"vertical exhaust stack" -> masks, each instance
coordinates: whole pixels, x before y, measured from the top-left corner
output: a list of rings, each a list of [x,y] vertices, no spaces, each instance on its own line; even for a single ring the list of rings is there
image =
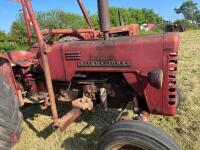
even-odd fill
[[[104,39],[107,40],[109,39],[110,21],[110,17],[109,8],[108,0],[97,0],[98,4],[98,10],[99,14],[100,26],[101,30],[104,34]]]

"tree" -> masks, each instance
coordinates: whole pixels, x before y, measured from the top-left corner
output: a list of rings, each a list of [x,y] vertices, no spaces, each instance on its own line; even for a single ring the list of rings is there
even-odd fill
[[[36,13],[39,24],[41,29],[64,29],[69,28],[74,29],[83,28],[87,28],[87,25],[84,19],[81,15],[79,15],[72,13],[67,13],[61,10],[49,10],[51,11],[43,12],[41,11]],[[26,47],[28,40],[26,27],[24,22],[24,18],[22,13],[20,13],[18,18],[17,20],[13,22],[11,29],[11,36],[14,42],[16,42],[19,46],[20,47]],[[33,27],[32,30],[33,32]]]
[[[197,21],[197,15],[199,14],[198,11],[199,13],[198,6],[197,8],[198,3],[196,3],[191,0],[187,0],[186,2],[185,0],[179,8],[175,8],[175,12],[178,14],[183,14],[185,18],[185,19],[193,21]]]
[[[200,11],[196,12],[195,16],[196,18],[196,22],[199,23],[200,23]]]
[[[20,46],[26,45],[28,40],[27,35],[27,33],[24,23],[20,23],[22,22],[18,20],[16,21],[14,21],[11,28],[11,34],[10,32],[12,40],[12,41],[16,43]]]
[[[4,53],[10,50],[15,50],[17,45],[15,44],[17,43],[13,42],[10,35],[5,33],[6,32],[0,31],[0,53]]]
[[[110,10],[110,16],[111,26],[119,26],[118,9],[120,9],[120,13],[121,12],[126,24],[130,24],[135,23],[135,24],[152,23],[157,24],[161,23],[163,19],[158,15],[151,9],[142,9],[128,8],[123,8],[111,7]]]
[[[80,15],[72,13],[67,13],[62,10],[51,10],[47,12],[38,12],[37,14],[37,18],[42,29],[48,28],[49,29],[61,28],[59,29],[67,28],[75,29],[82,28],[87,28],[87,25],[83,17]]]
[[[196,25],[185,19],[178,19],[180,20],[176,20],[174,23],[174,24],[178,24],[182,25],[188,29],[195,29],[196,27]]]
[[[71,29],[88,28],[88,26],[83,16],[78,14],[71,13],[67,13],[62,10],[52,10],[45,12],[41,11],[36,13],[38,21],[40,25],[41,29],[54,29],[58,28],[63,29],[69,28]],[[110,18],[111,26],[118,26],[120,25],[118,13],[119,8],[121,13],[124,18],[125,24],[130,24],[134,23],[138,24],[147,23],[152,23],[159,24],[163,19],[152,10],[150,9],[145,9],[125,8],[111,7],[110,10]],[[19,16],[17,20],[13,22],[11,30],[11,36],[13,41],[17,43],[20,47],[26,45],[28,40],[27,37],[27,33],[24,21],[23,14],[19,14]],[[99,19],[97,13],[91,16],[91,19],[95,28],[95,29],[99,29]]]

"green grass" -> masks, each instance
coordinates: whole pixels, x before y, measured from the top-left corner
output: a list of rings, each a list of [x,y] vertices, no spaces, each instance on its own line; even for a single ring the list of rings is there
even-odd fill
[[[174,117],[152,116],[150,118],[150,122],[155,125],[161,128],[173,136],[176,141],[180,144],[183,150],[196,150],[200,149],[200,120],[199,116],[200,112],[200,47],[200,30],[191,30],[181,34],[181,39],[180,56],[178,76],[178,83],[180,88],[182,92],[183,100],[177,115]],[[63,132],[56,130],[52,127],[52,119],[50,113],[50,109],[44,112],[40,111],[38,106],[32,106],[24,109],[25,120],[23,123],[23,131],[22,136],[20,142],[12,150],[58,150],[62,149],[71,150],[94,150],[97,144],[98,138],[101,133],[103,128],[107,127],[116,116],[117,114],[117,110],[111,110],[107,112],[101,111],[100,107],[96,109],[91,113],[84,113],[82,117],[76,122],[71,125]],[[65,110],[69,110],[67,106],[62,106],[61,113]]]

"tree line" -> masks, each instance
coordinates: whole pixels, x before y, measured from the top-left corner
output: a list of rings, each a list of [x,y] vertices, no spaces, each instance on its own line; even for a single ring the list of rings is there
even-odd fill
[[[52,10],[45,12],[38,12],[36,13],[41,29],[54,29],[58,28],[62,29],[66,28],[75,29],[83,28],[88,28],[87,24],[83,16],[78,14],[65,12],[62,10]],[[148,23],[159,24],[163,24],[159,27],[158,25],[158,31],[162,30],[164,29],[163,18],[157,14],[151,9],[122,8],[114,7],[110,7],[110,18],[111,26],[120,26],[119,17],[119,9],[125,23],[125,24],[129,24],[133,23],[138,24]],[[8,34],[0,30],[0,53],[9,51],[10,50],[19,49],[27,46],[27,40],[28,42],[27,36],[26,29],[24,21],[23,14],[20,13],[18,18],[12,24],[11,30]],[[192,0],[185,0],[179,8],[174,9],[177,14],[183,14],[185,19],[175,21],[175,23],[184,25],[188,28],[193,27],[194,24],[200,24],[200,11],[198,8],[198,3],[193,2]],[[99,29],[99,24],[98,17],[97,13],[89,16],[90,17],[96,30]],[[155,30],[156,34],[157,32],[156,28]]]
[[[179,8],[175,8],[175,12],[178,14],[183,14],[184,18],[189,21],[196,23],[200,23],[200,10],[198,8],[198,3],[193,2],[195,1],[190,0],[186,0],[186,2],[185,0]]]
[[[88,28],[86,21],[85,21],[83,16],[78,14],[65,12],[62,10],[49,10],[51,11],[43,12],[42,11],[36,13],[41,29],[54,29],[58,28],[62,29],[66,28],[75,29],[84,28]],[[123,17],[125,24],[129,24],[134,23],[138,24],[147,23],[151,23],[158,24],[162,22],[163,20],[164,19],[157,14],[151,9],[143,9],[127,8],[123,8],[111,7],[110,10],[110,18],[111,26],[118,26],[120,25],[119,18],[118,14],[120,9],[121,14]],[[0,31],[0,48],[1,52],[4,52],[18,48],[23,47],[27,45],[27,36],[26,29],[24,21],[23,14],[20,13],[18,18],[13,22],[10,33],[6,33],[2,31]],[[99,30],[99,24],[97,12],[96,14],[90,15],[92,21],[95,28]]]

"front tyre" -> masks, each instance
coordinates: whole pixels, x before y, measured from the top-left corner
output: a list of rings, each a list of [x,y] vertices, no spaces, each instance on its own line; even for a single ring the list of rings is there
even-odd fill
[[[180,150],[180,148],[176,142],[166,133],[159,129],[147,123],[145,123],[141,121],[121,121],[114,124],[107,130],[104,133],[100,138],[97,150]]]

